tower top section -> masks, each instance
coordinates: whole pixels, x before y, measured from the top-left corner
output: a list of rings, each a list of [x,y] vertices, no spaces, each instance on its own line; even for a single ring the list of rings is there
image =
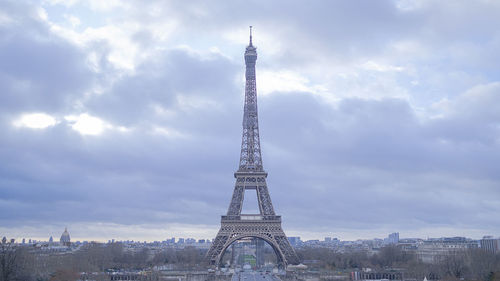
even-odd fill
[[[255,59],[256,61],[257,57],[256,47],[253,46],[252,37],[252,26],[250,26],[250,31],[249,44],[246,48],[245,55],[245,60],[248,67],[248,63],[252,63],[255,64]]]
[[[263,172],[260,144],[258,122],[257,98],[256,83],[256,77],[255,66],[257,58],[257,53],[252,41],[252,26],[250,26],[250,37],[249,44],[246,48],[244,56],[245,60],[246,68],[245,76],[246,80],[245,89],[245,99],[243,119],[243,129],[242,142],[239,167],[238,172]]]

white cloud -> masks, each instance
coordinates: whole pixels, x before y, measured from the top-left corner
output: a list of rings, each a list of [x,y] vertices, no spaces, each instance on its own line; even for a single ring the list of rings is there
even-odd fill
[[[94,42],[103,41],[107,42],[110,47],[110,51],[107,58],[115,67],[127,70],[133,70],[136,64],[136,56],[138,56],[138,46],[131,40],[130,35],[137,31],[138,27],[132,24],[120,27],[109,25],[96,28],[90,27],[86,28],[83,32],[79,33],[72,29],[64,27],[58,24],[50,23],[53,32],[63,37],[80,46],[85,47]]]
[[[81,20],[77,17],[73,15],[69,15],[65,14],[64,17],[73,28],[74,28],[80,25],[81,24]]]
[[[263,70],[257,72],[257,85],[259,94],[266,95],[270,94],[274,92],[290,92],[294,91],[307,92],[313,92],[313,93],[326,90],[325,88],[319,85],[312,85],[308,79],[301,75],[295,72],[286,70],[284,71],[277,71]]]
[[[395,71],[398,72],[402,71],[405,69],[402,67],[385,64],[378,63],[373,61],[367,61],[366,63],[362,64],[361,68],[366,69],[364,70],[369,70],[383,72]]]
[[[47,114],[43,113],[32,113],[28,114],[23,114],[20,118],[13,122],[16,127],[26,127],[34,129],[44,129],[51,126],[54,126],[57,122],[55,118]]]
[[[38,10],[38,15],[40,18],[40,19],[44,20],[48,20],[48,15],[47,11],[43,8],[40,7]]]
[[[112,128],[112,126],[104,121],[97,117],[91,116],[86,113],[77,116],[75,115],[69,115],[64,117],[67,121],[71,123],[71,127],[78,132],[83,135],[98,135],[102,133],[106,129]]]
[[[178,131],[170,128],[163,127],[157,126],[158,127],[154,127],[153,132],[155,134],[162,135],[171,138],[183,138],[187,136]]]
[[[120,126],[116,128],[118,131],[124,133],[130,132],[133,130],[130,128],[128,128],[124,126]]]
[[[41,19],[47,23],[50,27],[52,32],[66,39],[82,48],[89,49],[89,63],[95,64],[97,53],[93,49],[97,45],[102,46],[106,46],[107,50],[103,54],[110,63],[119,70],[133,71],[136,66],[159,50],[165,49],[165,42],[169,39],[171,34],[176,31],[177,25],[175,20],[162,18],[151,23],[140,22],[133,18],[125,20],[121,18],[116,20],[111,16],[106,14],[117,7],[124,13],[131,7],[119,1],[92,1],[88,2],[89,8],[102,16],[108,16],[106,24],[92,25],[92,21],[87,18],[70,14],[62,15],[67,20],[63,22],[52,21],[45,9],[41,8],[39,12]],[[62,4],[70,6],[75,5],[78,1],[70,3],[61,3],[57,0],[52,0],[47,4],[54,5],[58,5]],[[143,39],[137,34],[145,34]],[[99,67],[93,66],[94,70],[98,71]],[[150,44],[150,40],[156,42],[156,44]]]

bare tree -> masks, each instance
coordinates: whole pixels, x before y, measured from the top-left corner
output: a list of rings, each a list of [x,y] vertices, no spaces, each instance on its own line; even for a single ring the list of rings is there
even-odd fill
[[[453,279],[455,278],[460,279],[458,278],[463,278],[468,268],[465,257],[465,251],[451,251],[440,259],[439,264],[443,272],[443,278],[449,278]]]
[[[384,268],[393,267],[404,267],[408,264],[416,261],[416,256],[412,253],[405,251],[400,247],[396,245],[388,245],[381,248],[378,253],[370,257],[370,261],[374,267]]]
[[[15,247],[14,241],[8,242],[7,241],[6,237],[3,237],[2,241],[0,245],[0,280],[5,281],[16,280],[16,275],[18,271],[18,253]]]
[[[498,261],[493,253],[488,252],[481,249],[472,249],[467,252],[467,258],[470,270],[470,278],[482,280],[485,280],[491,272],[495,270],[498,263]]]

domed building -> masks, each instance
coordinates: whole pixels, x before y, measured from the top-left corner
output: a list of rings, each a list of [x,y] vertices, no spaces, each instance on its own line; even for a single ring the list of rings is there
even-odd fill
[[[60,241],[61,245],[66,246],[68,246],[68,248],[71,244],[70,240],[70,236],[67,230],[67,228],[66,227],[60,238]]]

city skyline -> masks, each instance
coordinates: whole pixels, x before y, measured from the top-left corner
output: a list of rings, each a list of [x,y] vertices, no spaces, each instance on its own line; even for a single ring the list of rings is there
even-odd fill
[[[285,217],[283,228],[287,235],[315,239],[334,236],[343,240],[370,239],[398,231],[402,237],[433,237],[462,236],[479,239],[485,235],[500,236],[500,128],[500,74],[496,63],[500,58],[499,3],[485,1],[454,3],[433,1],[319,2],[306,6],[293,2],[257,2],[249,6],[245,1],[203,3],[119,1],[66,1],[50,0],[37,3],[26,1],[6,1],[0,5],[0,136],[0,235],[17,239],[55,236],[67,226],[73,240],[162,240],[168,237],[215,238],[221,217],[226,212],[234,185],[232,176],[238,167],[244,86],[244,63],[242,52],[248,41],[248,25],[254,26],[254,42],[260,55],[257,71],[262,158],[275,211]]]
[[[373,242],[386,243],[384,245],[403,243],[408,240],[435,241],[447,240],[452,241],[462,240],[479,244],[481,240],[487,239],[500,240],[500,237],[495,237],[486,235],[478,239],[467,237],[456,236],[450,237],[400,237],[398,232],[393,233],[389,233],[384,237],[359,238],[350,240],[332,236],[320,237],[315,237],[310,239],[299,236],[289,236],[288,239],[293,246],[298,246],[298,244],[303,244],[305,245],[318,242],[322,243],[353,242],[363,241],[364,242]],[[183,244],[212,243],[214,239],[212,238],[195,238],[186,236],[174,237],[167,236],[162,239],[154,240],[122,239],[109,238],[105,240],[79,239],[71,238],[71,244],[92,243],[92,242],[101,243],[150,243]],[[39,238],[25,237],[18,239],[14,237],[9,238],[5,237],[8,242],[14,239],[14,243],[20,244],[51,243],[58,244],[60,240],[57,235],[55,236],[50,235],[48,238]],[[71,236],[66,227],[64,231],[61,234],[61,240],[64,235]]]

